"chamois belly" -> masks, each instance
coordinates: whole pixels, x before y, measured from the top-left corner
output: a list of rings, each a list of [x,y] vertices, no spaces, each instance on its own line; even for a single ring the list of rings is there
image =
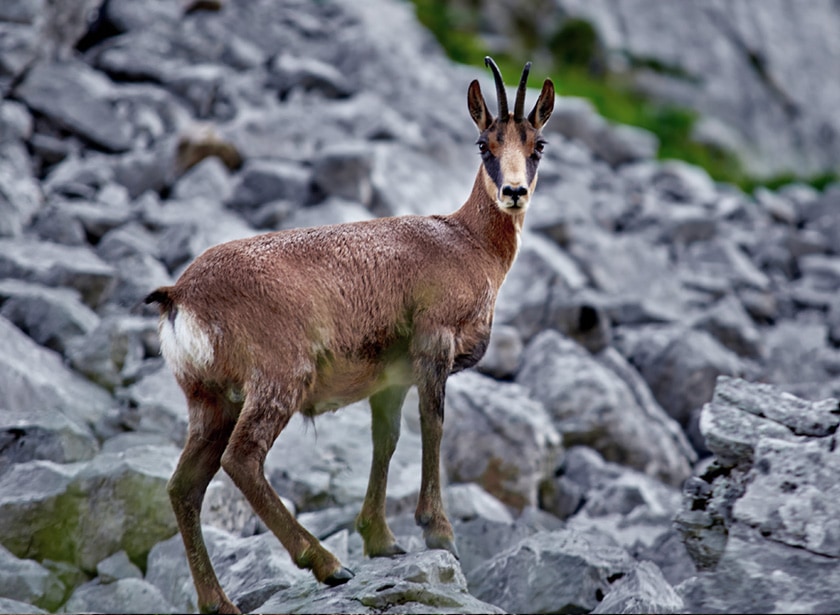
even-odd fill
[[[375,393],[391,386],[407,386],[412,384],[410,362],[405,356],[386,362],[361,361],[345,358],[332,359],[319,365],[311,393],[301,408],[301,412],[307,416],[314,416],[337,409],[369,397]]]

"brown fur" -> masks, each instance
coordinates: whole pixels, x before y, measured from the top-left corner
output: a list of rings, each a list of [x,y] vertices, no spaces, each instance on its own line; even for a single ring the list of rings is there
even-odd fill
[[[319,580],[334,585],[353,576],[285,508],[262,474],[264,459],[277,436],[295,412],[313,416],[370,396],[373,415],[373,459],[367,496],[357,522],[368,556],[394,555],[401,552],[385,522],[385,493],[388,464],[399,435],[400,407],[409,386],[418,386],[423,450],[421,491],[415,516],[429,547],[456,551],[452,530],[441,503],[439,465],[445,381],[449,374],[477,363],[488,342],[497,292],[516,255],[525,210],[537,177],[527,177],[526,162],[530,156],[536,169],[538,133],[553,108],[553,88],[548,81],[529,119],[491,118],[476,81],[468,93],[469,110],[488,149],[467,202],[454,214],[428,217],[409,216],[271,233],[226,243],[207,250],[184,273],[175,285],[158,289],[147,300],[160,303],[162,335],[192,318],[212,349],[206,361],[192,360],[164,345],[188,401],[191,421],[188,441],[169,488],[203,611],[236,612],[218,583],[202,542],[198,513],[207,484],[221,464],[300,567],[310,567]],[[504,186],[522,187],[528,193],[514,201],[502,194]]]

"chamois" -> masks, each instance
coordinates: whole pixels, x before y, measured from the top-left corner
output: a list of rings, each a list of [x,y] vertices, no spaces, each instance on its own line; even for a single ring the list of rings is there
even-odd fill
[[[469,199],[450,215],[388,217],[360,222],[274,232],[213,246],[195,259],[174,285],[156,289],[144,301],[159,304],[161,351],[186,396],[189,414],[188,437],[168,489],[203,612],[239,612],[221,588],[208,556],[200,527],[200,511],[207,484],[222,466],[300,568],[310,568],[319,582],[340,585],[355,576],[290,514],[264,476],[264,460],[276,438],[296,411],[312,417],[368,397],[372,413],[373,454],[367,493],[356,523],[367,557],[403,554],[385,520],[385,495],[389,463],[399,436],[402,403],[409,387],[416,385],[419,392],[422,448],[421,488],[415,516],[429,548],[446,549],[458,557],[453,531],[442,504],[439,467],[446,377],[479,362],[488,343],[497,293],[517,254],[524,216],[537,181],[537,168],[545,143],[540,132],[554,109],[554,85],[546,79],[534,108],[526,118],[523,109],[530,63],[525,64],[511,114],[499,68],[488,56],[497,89],[499,117],[492,117],[476,79],[468,86],[468,110],[480,133],[477,144],[481,162]]]

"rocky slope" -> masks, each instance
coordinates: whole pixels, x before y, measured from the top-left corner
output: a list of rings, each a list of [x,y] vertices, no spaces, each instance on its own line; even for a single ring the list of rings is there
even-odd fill
[[[840,187],[818,193],[802,185],[749,197],[680,162],[654,162],[655,144],[645,133],[610,126],[573,101],[559,101],[519,257],[500,295],[491,346],[478,369],[449,380],[442,452],[448,485],[444,494],[462,558],[424,550],[412,515],[419,485],[420,441],[415,395],[409,395],[389,483],[389,523],[410,554],[388,561],[365,560],[352,524],[364,495],[370,454],[369,415],[363,402],[309,424],[295,420],[280,436],[267,461],[266,474],[303,523],[357,571],[353,582],[327,591],[297,569],[223,474],[212,481],[203,510],[206,539],[223,585],[242,609],[266,612],[666,612],[839,610],[832,580],[837,561],[835,438],[840,390],[840,254]],[[159,356],[155,316],[138,305],[149,289],[172,281],[199,252],[218,242],[272,229],[389,215],[450,212],[466,197],[478,164],[465,102],[466,85],[477,76],[491,95],[489,75],[449,64],[403,2],[232,1],[183,4],[146,0],[10,1],[0,11],[0,82],[5,93],[0,112],[0,612],[181,612],[195,610],[194,591],[165,490],[187,428],[183,396]]]
[[[533,48],[535,39],[548,48],[565,18],[583,19],[594,27],[606,56],[602,59],[618,72],[632,73],[632,82],[656,99],[699,111],[701,117],[695,137],[738,154],[748,171],[760,177],[791,173],[807,176],[840,171],[840,127],[835,110],[840,102],[840,86],[836,77],[840,51],[836,35],[840,19],[835,0],[817,0],[802,8],[786,0],[740,0],[733,2],[714,0],[685,3],[660,2],[656,0],[554,0],[550,2],[493,2],[482,8],[488,39]]]

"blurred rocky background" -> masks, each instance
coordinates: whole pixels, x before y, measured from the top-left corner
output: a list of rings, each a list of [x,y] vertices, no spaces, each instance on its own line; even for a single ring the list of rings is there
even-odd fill
[[[410,554],[391,560],[365,560],[352,524],[367,487],[371,424],[365,403],[285,429],[270,455],[265,472],[300,520],[358,573],[340,589],[325,589],[296,567],[223,473],[212,482],[204,507],[205,536],[223,586],[243,610],[270,612],[836,612],[840,545],[840,452],[835,445],[840,413],[840,194],[837,131],[838,2],[582,2],[551,0],[529,3],[410,3],[398,0],[5,0],[0,7],[0,523],[0,612],[194,612],[195,594],[165,489],[186,433],[185,399],[159,356],[155,315],[139,303],[152,288],[172,282],[192,259],[215,243],[264,231],[390,215],[446,213],[461,205],[479,164],[465,98],[469,80],[479,78],[494,109],[491,76],[471,57],[493,52],[513,80],[527,55],[535,61],[532,84],[551,73],[562,95],[546,130],[549,143],[518,259],[500,295],[491,345],[478,369],[449,379],[443,452],[445,499],[462,558],[424,549],[412,515],[419,487],[420,443],[416,396],[409,395],[389,483],[389,522]],[[633,126],[612,121],[628,110],[645,116]],[[434,20],[449,19],[448,38]]]

